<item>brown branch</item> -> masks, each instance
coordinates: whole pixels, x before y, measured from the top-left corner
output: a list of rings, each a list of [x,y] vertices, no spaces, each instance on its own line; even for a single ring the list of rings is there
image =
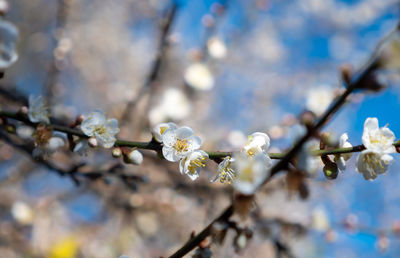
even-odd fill
[[[121,123],[124,124],[128,123],[130,119],[130,114],[137,104],[141,99],[151,88],[155,86],[159,76],[162,64],[163,64],[166,52],[168,46],[168,42],[167,38],[170,32],[173,22],[176,17],[177,9],[177,4],[173,1],[171,9],[167,14],[167,17],[162,21],[161,28],[161,33],[156,54],[155,60],[145,81],[141,88],[139,89],[137,94],[134,99],[130,100],[127,104],[122,114],[121,119]]]

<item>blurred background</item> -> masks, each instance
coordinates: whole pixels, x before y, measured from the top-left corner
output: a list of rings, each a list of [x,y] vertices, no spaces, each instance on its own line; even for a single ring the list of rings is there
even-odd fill
[[[43,95],[51,105],[52,116],[60,123],[69,124],[79,115],[101,108],[110,117],[119,118],[120,138],[141,141],[151,140],[150,128],[161,122],[170,121],[191,127],[204,141],[202,149],[228,151],[240,149],[249,134],[256,131],[267,132],[271,138],[271,152],[285,152],[296,136],[297,117],[307,109],[317,113],[329,103],[333,96],[342,90],[339,67],[348,63],[356,69],[364,64],[381,38],[397,25],[400,15],[400,6],[398,0],[245,0],[205,1],[131,0],[98,1],[80,0],[39,1],[18,0],[9,2],[10,8],[5,18],[19,28],[18,61],[8,69],[0,83],[0,106],[6,110],[18,110],[30,95]],[[54,167],[36,163],[26,153],[0,141],[0,257],[118,257],[123,254],[133,257],[164,257],[175,251],[189,238],[192,231],[198,232],[229,204],[233,192],[231,186],[208,182],[215,176],[217,164],[210,161],[196,182],[179,173],[178,164],[159,159],[154,152],[143,152],[145,159],[141,166],[125,165],[113,158],[107,150],[90,151],[85,158],[63,148],[48,159]],[[254,233],[246,248],[237,252],[232,246],[235,236],[231,231],[222,245],[210,245],[214,257],[280,257],[278,242],[288,249],[293,257],[398,257],[400,253],[400,167],[398,156],[386,174],[373,181],[366,181],[355,169],[356,154],[352,156],[346,171],[333,181],[326,180],[320,168],[312,178],[305,180],[310,194],[301,196],[287,188],[288,183],[283,175],[276,178],[257,195],[257,216],[240,223],[249,227]],[[385,90],[374,94],[356,93],[324,130],[339,135],[347,131],[352,145],[360,145],[364,122],[367,117],[378,117],[381,126],[388,125],[395,134],[400,135],[400,120],[397,116],[400,92],[398,75],[392,74],[381,78],[389,85]],[[62,176],[60,172],[73,169],[74,164],[80,164],[79,173],[98,173],[82,177],[78,186],[70,176]]]

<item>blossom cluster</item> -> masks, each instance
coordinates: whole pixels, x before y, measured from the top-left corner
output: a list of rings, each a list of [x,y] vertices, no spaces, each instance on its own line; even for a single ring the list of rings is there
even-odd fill
[[[155,140],[163,144],[162,152],[165,159],[172,162],[176,162],[179,161],[179,169],[182,174],[188,175],[190,179],[195,180],[199,177],[199,173],[201,168],[205,167],[205,164],[209,157],[207,153],[200,149],[202,142],[201,137],[195,136],[192,129],[186,126],[180,127],[173,123],[161,123],[154,127],[152,131]]]
[[[235,189],[243,194],[251,195],[262,184],[269,175],[272,161],[267,152],[270,145],[270,138],[266,133],[256,132],[248,136],[247,141],[240,151],[235,153],[231,156],[227,156],[219,163],[216,177],[212,181],[226,182],[233,185]],[[166,160],[173,162],[179,162],[179,169],[182,174],[188,175],[190,179],[195,180],[199,177],[200,170],[204,167],[209,157],[208,153],[200,149],[202,142],[201,137],[195,136],[192,129],[186,126],[180,127],[173,123],[160,123],[152,129],[153,138],[162,145],[162,153]],[[362,142],[365,149],[357,156],[356,170],[363,175],[366,180],[373,180],[379,175],[385,173],[393,158],[390,154],[397,152],[394,145],[395,135],[387,126],[380,128],[377,118],[367,118],[364,124],[364,131],[362,137]],[[97,109],[81,120],[79,124],[81,130],[89,138],[81,138],[76,142],[74,151],[83,154],[91,147],[101,146],[105,148],[112,148],[116,141],[116,135],[119,131],[117,119],[107,119],[103,111]],[[28,137],[34,137],[37,146],[33,153],[36,157],[50,155],[67,143],[66,134],[50,130],[45,126],[38,126],[34,133],[21,127],[16,132],[22,136],[28,133]],[[29,101],[29,108],[26,113],[31,123],[49,124],[50,112],[41,96],[36,98],[30,96]],[[314,148],[312,142],[307,142],[297,157],[297,166],[299,170],[310,173],[318,169],[318,158],[311,154]],[[125,153],[118,148],[113,150],[113,156],[118,157],[124,154],[124,160],[128,163],[139,165],[143,160],[142,154],[134,148]],[[346,167],[346,161],[351,158],[352,153],[334,154],[334,163],[338,171],[344,171]],[[345,133],[340,136],[338,146],[340,148],[351,148],[352,146],[348,141],[348,135]]]
[[[218,174],[212,182],[218,180],[222,183],[227,182],[232,183],[235,189],[245,195],[251,195],[264,181],[269,175],[272,164],[272,161],[267,152],[270,145],[270,138],[266,133],[256,132],[248,136],[248,140],[242,148],[240,152],[235,153],[232,157],[228,156],[218,165]]]

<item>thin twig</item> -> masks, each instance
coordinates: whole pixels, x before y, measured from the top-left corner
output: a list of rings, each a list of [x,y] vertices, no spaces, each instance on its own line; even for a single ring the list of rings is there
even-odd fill
[[[168,46],[168,42],[167,38],[169,34],[174,20],[176,16],[177,10],[177,4],[173,1],[171,9],[167,14],[167,18],[165,20],[163,19],[161,27],[161,33],[156,53],[156,57],[148,75],[147,76],[144,83],[138,92],[134,99],[130,100],[127,104],[123,112],[120,120],[122,124],[128,123],[130,119],[130,114],[137,104],[142,98],[154,85],[158,79],[160,72],[161,67],[164,60],[166,51]]]

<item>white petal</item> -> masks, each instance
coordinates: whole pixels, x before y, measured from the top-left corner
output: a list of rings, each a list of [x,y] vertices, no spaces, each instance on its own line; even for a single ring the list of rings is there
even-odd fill
[[[360,153],[357,158],[357,166],[356,168],[358,172],[363,174],[364,179],[368,180],[372,180],[376,178],[377,176],[375,172],[367,166],[367,165],[364,161],[364,156],[369,153],[365,153],[364,151]]]
[[[196,172],[192,174],[190,173],[186,173],[187,177],[188,175],[189,177],[192,181],[196,180],[199,176],[199,174],[200,173]]]
[[[180,157],[176,155],[176,154],[173,148],[171,147],[163,146],[162,150],[164,158],[169,161],[174,162],[179,161]]]
[[[179,139],[183,139],[188,138],[193,135],[193,131],[190,127],[184,126],[182,127],[177,129],[176,132],[176,137]]]
[[[179,170],[181,174],[185,174],[186,173],[185,168],[186,167],[185,164],[187,162],[187,158],[183,158],[185,159],[181,159],[179,163]]]
[[[335,156],[335,161],[337,165],[339,170],[343,172],[345,171],[346,167],[346,163],[344,158],[342,157],[336,158]]]
[[[79,154],[79,155],[86,156],[89,149],[88,141],[85,138],[84,140],[80,140],[75,146],[73,150],[73,152],[75,152]]]
[[[162,136],[162,141],[165,147],[166,146],[171,147],[175,145],[176,141],[176,130],[172,129],[167,129]]]
[[[348,139],[348,135],[347,133],[343,133],[340,137],[339,143],[340,147],[345,147],[344,145],[347,143]]]
[[[379,130],[379,126],[378,119],[374,117],[372,118],[367,118],[364,124],[364,130],[374,131],[375,130]]]
[[[99,144],[105,148],[109,148],[113,147],[116,140],[116,139],[113,135],[107,134],[101,134],[95,133],[94,135],[96,139],[99,143]]]
[[[268,135],[264,133],[258,132],[256,132],[251,135],[252,140],[265,150],[269,148],[270,144],[270,139]]]
[[[107,121],[106,128],[108,133],[111,134],[115,135],[116,134],[119,132],[118,124],[118,120],[114,119],[108,119]]]
[[[202,143],[202,142],[201,138],[197,136],[193,136],[191,139],[192,150],[196,150],[200,148]]]

